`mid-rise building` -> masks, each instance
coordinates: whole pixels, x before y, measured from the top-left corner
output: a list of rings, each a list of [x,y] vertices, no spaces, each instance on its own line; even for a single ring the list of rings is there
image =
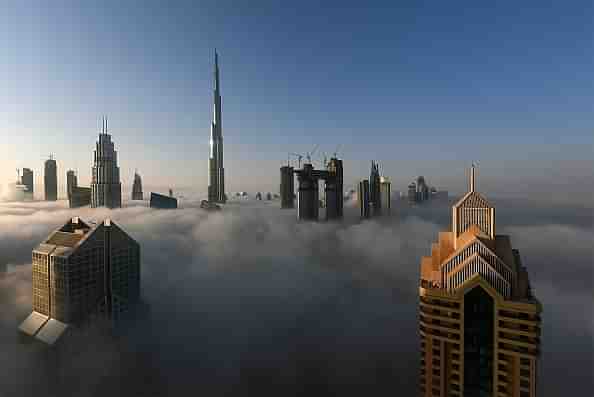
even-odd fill
[[[77,208],[85,206],[89,206],[91,204],[92,190],[90,187],[73,186],[71,190],[69,197],[69,208]]]
[[[44,170],[44,179],[45,201],[57,201],[57,164],[51,155],[49,159],[45,161]]]
[[[178,208],[178,202],[176,198],[171,196],[167,196],[152,192],[150,198],[150,204],[149,204],[151,208],[164,209],[174,209]]]
[[[71,325],[78,325],[88,322],[95,315],[115,321],[125,316],[140,299],[140,245],[108,218],[99,224],[88,224],[75,217],[54,232],[32,251],[33,312],[18,328],[24,333],[50,344],[54,344]]]
[[[91,203],[91,207],[95,208],[98,207],[117,208],[121,207],[121,191],[120,172],[117,160],[117,154],[114,145],[108,132],[107,119],[103,119],[102,129],[99,136],[94,153],[94,164],[92,168],[92,179],[91,186],[92,192]]]
[[[78,182],[76,172],[73,170],[68,170],[67,173],[67,196],[69,200],[71,196],[73,189],[74,188],[78,186]]]
[[[475,191],[475,170],[472,166],[469,191],[452,208],[451,231],[439,233],[438,241],[432,245],[431,256],[422,258],[420,273],[420,333],[421,363],[420,386],[421,395],[429,397],[463,396],[536,397],[537,367],[540,348],[541,306],[531,291],[527,270],[522,264],[519,251],[512,248],[509,236],[495,234],[495,210],[484,197]]]

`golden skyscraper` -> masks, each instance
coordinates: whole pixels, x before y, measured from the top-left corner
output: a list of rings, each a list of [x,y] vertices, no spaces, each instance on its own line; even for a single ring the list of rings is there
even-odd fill
[[[540,342],[540,319],[541,305],[532,294],[526,269],[522,265],[518,250],[512,248],[509,236],[495,234],[495,210],[482,195],[475,191],[475,166],[470,171],[470,190],[452,208],[452,223],[450,232],[440,232],[438,242],[431,245],[431,257],[422,257],[419,288],[421,359],[420,390],[422,396],[441,397],[459,396],[536,397],[536,368]]]

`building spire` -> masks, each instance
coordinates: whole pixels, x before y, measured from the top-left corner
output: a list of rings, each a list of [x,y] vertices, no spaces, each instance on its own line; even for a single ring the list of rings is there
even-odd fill
[[[218,59],[218,53],[215,47],[215,86],[214,88],[217,93],[219,92],[220,88],[219,72]]]
[[[474,192],[475,190],[475,165],[476,164],[472,163],[469,182],[470,186],[470,192]]]

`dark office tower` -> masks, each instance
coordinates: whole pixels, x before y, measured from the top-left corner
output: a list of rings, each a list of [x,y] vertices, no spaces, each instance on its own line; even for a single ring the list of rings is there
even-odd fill
[[[57,166],[56,162],[51,155],[49,159],[45,161],[44,174],[44,179],[45,201],[57,201]]]
[[[68,170],[67,173],[67,195],[69,199],[70,199],[72,195],[73,189],[74,188],[78,186],[77,177],[76,173],[72,170]]]
[[[298,191],[298,200],[297,204],[298,210],[298,220],[318,220],[319,210],[319,202],[318,179],[314,174],[313,165],[308,163],[303,165],[303,169],[298,172],[298,182],[299,186]]]
[[[412,183],[408,185],[408,198],[409,204],[413,204],[417,202],[417,187],[414,181]]]
[[[22,173],[21,183],[26,186],[26,192],[30,194],[31,199],[34,193],[34,175],[32,170],[28,168],[23,168]]]
[[[325,194],[326,220],[336,219],[339,219],[343,217],[343,206],[344,202],[343,189],[343,165],[342,161],[334,157],[330,159],[327,165],[327,175],[325,183]]]
[[[382,213],[389,214],[391,213],[391,182],[385,177],[380,177],[380,190],[381,200],[380,200],[382,208]]]
[[[21,331],[48,344],[54,344],[70,326],[93,320],[92,314],[99,314],[115,321],[124,317],[140,299],[140,245],[115,224],[108,219],[98,224],[87,224],[76,217],[66,223],[35,248],[32,253],[33,313],[18,327]]]
[[[428,200],[430,196],[430,191],[428,186],[425,181],[425,179],[422,175],[417,178],[417,201],[422,202]]]
[[[381,199],[380,180],[379,167],[378,163],[372,161],[371,165],[371,169],[369,183],[370,194],[369,200],[372,207],[372,215],[375,216],[381,215]]]
[[[541,305],[531,291],[527,270],[522,264],[518,250],[512,248],[509,236],[495,234],[494,209],[482,195],[475,191],[474,166],[471,170],[470,189],[452,208],[451,231],[439,233],[438,241],[432,245],[431,256],[421,258],[419,290],[421,353],[420,391],[422,396],[461,396],[534,397],[536,393],[537,362],[540,346]]]
[[[357,197],[358,197],[358,202],[360,210],[360,214],[361,218],[370,218],[370,185],[368,180],[363,180],[359,182]]]
[[[68,199],[69,199],[69,208],[77,208],[90,205],[91,204],[92,190],[90,187],[86,187],[74,186],[72,189]]]
[[[151,208],[162,209],[174,209],[178,208],[178,202],[176,198],[171,195],[167,196],[156,193],[151,193],[150,200],[149,204]]]
[[[294,168],[287,165],[280,168],[280,175],[281,181],[280,186],[281,208],[285,209],[294,208]]]
[[[132,190],[132,200],[143,200],[142,180],[140,176],[136,171],[134,175],[134,180]]]
[[[95,208],[98,207],[117,208],[121,207],[121,191],[120,172],[117,163],[117,153],[108,131],[107,119],[103,119],[102,127],[94,154],[94,164],[92,170],[92,181],[91,185],[92,193],[91,207]]]
[[[222,107],[220,91],[220,82],[218,62],[218,55],[215,49],[214,93],[214,117],[211,126],[209,169],[208,200],[214,203],[226,203],[224,176],[223,153],[222,118]]]

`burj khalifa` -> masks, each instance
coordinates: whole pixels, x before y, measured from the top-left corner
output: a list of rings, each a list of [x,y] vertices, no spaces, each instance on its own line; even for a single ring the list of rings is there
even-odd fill
[[[214,203],[226,203],[226,198],[224,184],[223,149],[222,126],[222,115],[219,72],[218,61],[218,55],[215,49],[214,94],[214,111],[213,120],[211,126],[209,168],[208,201]]]

